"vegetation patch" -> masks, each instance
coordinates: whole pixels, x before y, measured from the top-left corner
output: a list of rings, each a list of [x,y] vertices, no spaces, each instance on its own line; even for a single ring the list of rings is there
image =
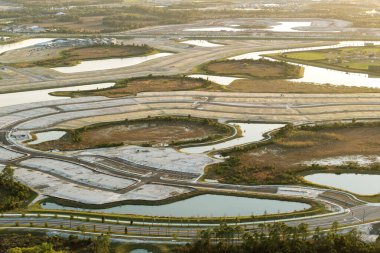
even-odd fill
[[[380,46],[363,46],[361,47],[354,47],[334,48],[330,49],[307,51],[282,53],[268,56],[279,60],[295,62],[310,65],[344,71],[366,73],[376,75],[380,75]]]
[[[336,252],[363,252],[372,253],[379,252],[380,248],[380,240],[371,243],[363,241],[361,233],[354,229],[347,233],[338,233],[338,223],[334,222],[328,232],[324,232],[318,226],[315,231],[311,231],[306,223],[302,223],[297,226],[288,226],[283,223],[265,224],[260,224],[248,232],[244,231],[243,227],[239,226],[230,226],[223,224],[216,228],[202,231],[198,239],[192,243],[184,246],[178,246],[173,252],[180,253],[206,252],[210,253],[229,252],[249,253],[254,252],[266,253],[279,252],[313,252],[317,253]]]
[[[201,70],[209,74],[222,75],[245,76],[260,79],[292,79],[299,78],[303,77],[303,68],[298,66],[289,64],[285,62],[271,61],[263,59],[258,60],[245,59],[241,60],[224,60],[212,61],[205,65],[201,66]]]
[[[18,182],[14,178],[14,170],[10,166],[6,166],[2,172],[0,172],[0,212],[3,212],[21,208],[26,207],[30,202],[36,195],[32,190]]]
[[[101,236],[85,239],[80,238],[79,236],[71,235],[66,238],[58,236],[48,236],[42,233],[36,233],[32,234],[24,232],[18,233],[4,233],[0,234],[0,252],[15,253],[27,253],[31,252],[52,253],[75,252],[81,253],[90,252],[109,252],[110,244],[110,239],[106,236]]]
[[[322,93],[376,93],[380,92],[380,89],[376,88],[362,87],[338,86],[325,84],[323,85],[308,83],[293,82],[281,79],[274,80],[252,79],[240,79],[235,81],[225,88],[225,91],[238,92],[244,92],[267,93],[306,93],[304,94]]]
[[[97,90],[81,91],[74,91],[52,92],[51,95],[58,96],[72,97],[91,96],[104,96],[113,98],[117,97],[121,97],[131,95],[135,95],[141,92],[159,92],[170,91],[193,90],[215,90],[220,89],[218,85],[206,80],[199,78],[190,78],[183,76],[147,76],[149,77],[144,77],[127,79],[119,81],[113,86],[109,88]]]
[[[65,150],[75,150],[93,148],[120,146],[126,144],[147,146],[160,145],[175,145],[213,141],[228,137],[234,133],[233,128],[227,125],[219,123],[214,120],[189,117],[157,117],[135,120],[126,120],[122,121],[97,124],[74,130],[67,130],[68,134],[57,140],[44,142],[31,147],[42,150],[50,150],[54,149]]]
[[[58,67],[73,66],[78,64],[84,60],[95,60],[111,58],[117,58],[139,56],[150,54],[157,52],[156,50],[146,45],[139,46],[137,45],[97,45],[95,46],[74,48],[62,51],[60,54],[60,57],[52,59],[45,60],[34,62],[16,63],[12,66],[19,67],[33,67],[37,66],[42,67]]]
[[[324,170],[351,172],[380,171],[380,167],[376,164],[366,167],[355,164],[334,166],[311,166],[304,164],[306,162],[315,161],[326,158],[355,155],[372,156],[377,156],[380,151],[380,123],[352,123],[348,124],[338,123],[332,124],[309,126],[298,126],[288,125],[274,133],[272,139],[258,144],[253,144],[231,149],[222,154],[230,157],[223,163],[210,165],[207,170],[206,178],[215,179],[225,183],[266,184],[290,184],[305,183],[299,174],[307,171]]]

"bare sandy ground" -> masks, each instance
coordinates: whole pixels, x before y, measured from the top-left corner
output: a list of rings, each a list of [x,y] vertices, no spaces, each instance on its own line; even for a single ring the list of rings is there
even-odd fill
[[[86,204],[105,204],[119,201],[130,200],[162,200],[171,197],[189,192],[190,190],[183,188],[151,184],[144,185],[127,193],[121,194],[105,190],[101,190],[83,186],[68,182],[48,174],[42,172],[21,168],[17,168],[15,171],[15,176],[17,180],[31,187],[44,195],[78,202]]]
[[[146,166],[160,170],[166,170],[178,172],[191,173],[199,176],[203,174],[204,169],[207,165],[219,162],[218,160],[211,158],[205,154],[187,154],[178,152],[171,148],[154,148],[135,146],[123,146],[123,147],[95,149],[73,152],[64,152],[64,154],[68,154],[74,156],[94,155],[112,158],[113,157],[118,158],[141,165]]]
[[[117,190],[125,188],[135,183],[135,181],[121,178],[100,173],[91,170],[81,165],[67,162],[45,158],[31,158],[20,163],[21,165],[30,167],[35,168],[41,171],[58,175],[61,177],[88,185],[110,190]]]

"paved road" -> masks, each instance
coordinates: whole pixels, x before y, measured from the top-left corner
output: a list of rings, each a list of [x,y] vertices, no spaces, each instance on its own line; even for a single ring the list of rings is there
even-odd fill
[[[254,51],[260,51],[278,48],[302,47],[325,44],[334,44],[333,42],[287,41],[258,41],[254,40],[234,41],[226,41],[226,46],[213,48],[191,47],[165,39],[147,40],[142,40],[142,42],[156,48],[168,51],[169,50],[175,53],[173,55],[153,60],[130,67],[100,71],[87,72],[71,74],[64,74],[44,68],[23,69],[19,75],[16,74],[12,79],[4,79],[0,80],[0,93],[17,92],[26,90],[79,85],[113,81],[133,77],[146,76],[150,74],[155,75],[169,75],[182,74],[192,72],[195,67],[201,64],[209,61],[233,56]],[[29,76],[26,80],[25,75]]]
[[[202,49],[198,47],[190,48],[178,48],[173,44],[172,49],[177,53],[169,57],[155,60],[139,65],[127,68],[105,71],[98,71],[90,74],[86,73],[63,75],[46,69],[46,74],[52,77],[48,80],[42,81],[38,76],[42,70],[40,68],[37,73],[30,70],[22,72],[30,77],[26,84],[25,78],[10,80],[0,80],[0,92],[19,91],[27,89],[66,86],[108,81],[118,79],[135,76],[145,76],[149,74],[159,75],[163,74],[167,75],[190,72],[196,66],[206,61],[235,55],[257,50],[266,50],[275,47],[288,47],[295,46],[294,42],[277,41],[273,42],[263,41],[236,41],[223,47]],[[270,194],[277,191],[279,186],[247,186],[214,184],[195,182],[168,180],[160,177],[168,171],[159,171],[151,177],[146,177],[124,173],[119,170],[99,164],[88,163],[73,157],[64,157],[60,155],[30,150],[10,142],[6,137],[9,132],[19,124],[40,117],[30,117],[11,124],[0,130],[0,142],[13,150],[27,154],[27,157],[12,161],[12,165],[17,165],[23,159],[34,157],[43,157],[62,160],[73,163],[79,163],[97,171],[121,177],[137,179],[138,183],[122,191],[129,191],[144,183],[156,183],[219,192],[233,191],[240,192],[257,192]],[[343,205],[349,210],[332,216],[307,218],[295,221],[286,221],[288,225],[296,225],[302,222],[306,222],[314,229],[317,225],[327,229],[335,220],[344,225],[355,225],[367,220],[380,220],[380,207],[366,204],[356,200],[344,192],[334,191],[335,197],[318,196],[319,200],[332,202],[339,206]],[[86,225],[90,231],[95,226],[97,231],[107,231],[124,233],[125,225],[113,224],[104,224],[98,221],[88,222],[58,218],[12,217],[1,217],[0,226],[14,226],[17,221],[20,226],[29,226],[31,221],[34,225],[43,226],[45,222],[53,225],[67,227],[74,227]],[[194,236],[200,228],[182,227],[176,227],[160,224],[155,224],[154,228],[138,225],[128,224],[129,233],[140,234],[171,235],[175,233],[180,236]],[[249,104],[244,107],[254,108],[265,107],[271,110],[282,108],[284,105],[274,103],[265,96],[257,99],[267,101],[257,106]],[[303,108],[326,107],[339,106],[335,103],[334,105],[323,102],[306,104],[299,101],[299,105],[294,105],[292,110],[298,111]],[[364,101],[360,102],[342,102],[338,104],[347,111],[346,106],[376,107],[378,102]],[[238,105],[230,105],[210,100],[209,106],[224,106],[223,109],[233,106],[240,110],[245,106]],[[157,40],[153,46],[168,48],[167,40]],[[310,42],[297,42],[298,45],[310,46]],[[376,116],[378,112],[372,108],[370,114]],[[356,109],[357,113],[363,114],[363,109]],[[251,229],[254,224],[248,224],[246,230]],[[129,164],[129,166],[136,166],[139,170],[139,164]],[[329,99],[329,94],[319,100]],[[347,99],[353,99],[352,95],[346,95]],[[296,98],[289,97],[288,101]],[[375,95],[372,99],[379,99]],[[173,92],[173,96],[179,94]],[[161,95],[158,93],[151,96]],[[171,96],[170,92],[165,95]],[[331,100],[338,99],[330,97]]]
[[[196,189],[224,193],[233,191],[238,192],[263,193],[269,194],[277,192],[278,186],[246,186],[234,185],[214,184],[197,182],[179,181],[168,180],[161,177],[162,173],[169,173],[167,172],[159,172],[152,177],[124,174],[120,171],[97,164],[88,163],[77,158],[73,157],[64,157],[60,155],[31,150],[19,145],[15,145],[6,137],[9,132],[18,125],[29,120],[36,119],[41,116],[27,118],[4,127],[0,133],[0,142],[14,150],[29,155],[27,157],[10,162],[16,166],[22,159],[33,157],[43,157],[62,160],[73,163],[79,163],[97,171],[121,177],[132,178],[140,181],[134,186],[124,190],[131,190],[143,183],[155,183],[183,187],[190,187]],[[326,228],[330,227],[333,222],[337,221],[343,225],[353,225],[361,223],[363,221],[376,220],[380,219],[380,206],[371,206],[357,200],[352,196],[346,193],[338,191],[327,191],[334,193],[334,197],[321,195],[316,198],[321,201],[329,201],[337,205],[346,207],[348,212],[344,212],[331,216],[306,218],[301,220],[287,222],[288,225],[296,225],[302,222],[308,223],[311,229],[319,226]],[[170,235],[174,233],[182,236],[195,235],[199,228],[181,227],[180,228],[159,224],[153,224],[155,229],[135,224],[137,225],[128,225],[130,233],[139,234],[152,234],[161,235],[166,234]],[[34,225],[43,226],[45,222],[58,227],[62,224],[65,228],[69,226],[70,222],[65,219],[41,218],[18,218],[6,217],[0,219],[1,226],[11,226],[18,222],[23,226],[29,226],[31,221]],[[105,231],[109,229],[114,232],[123,232],[126,225],[110,224],[106,225],[100,222],[95,222],[71,221],[71,227],[86,225],[90,231],[95,224],[97,230]],[[249,230],[255,224],[248,224],[245,229]],[[134,166],[139,167],[139,164],[128,164]],[[145,167],[141,169],[150,169]],[[308,188],[300,188],[306,190]],[[204,228],[208,226],[201,226]]]
[[[68,229],[72,229],[76,230],[79,227],[85,227],[85,231],[116,234],[124,234],[126,226],[130,236],[166,236],[171,237],[175,234],[178,237],[195,237],[200,231],[208,228],[212,228],[219,225],[185,225],[179,225],[163,223],[141,223],[139,224],[121,221],[118,224],[116,220],[105,220],[105,222],[91,220],[87,221],[85,219],[79,220],[75,217],[72,221],[68,218],[61,218],[45,217],[42,214],[41,217],[4,217],[0,218],[0,227],[13,227],[17,226],[22,227],[45,227],[47,222],[49,228]],[[363,205],[352,208],[349,212],[340,215],[318,218],[307,218],[295,221],[285,221],[284,223],[290,226],[296,226],[302,223],[308,224],[310,231],[318,227],[322,229],[329,229],[333,222],[337,222],[344,227],[354,227],[362,222],[366,223],[371,221],[380,219],[380,207]],[[246,231],[251,231],[258,226],[259,222],[254,224],[241,224]]]

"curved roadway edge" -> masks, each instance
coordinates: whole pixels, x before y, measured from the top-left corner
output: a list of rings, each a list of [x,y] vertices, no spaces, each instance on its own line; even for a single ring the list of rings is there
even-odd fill
[[[262,193],[264,189],[270,188],[275,194],[267,194],[273,196],[279,196],[278,190],[284,188],[304,193],[298,197],[309,198],[335,206],[336,211],[331,213],[320,215],[290,219],[276,220],[271,222],[281,221],[291,226],[294,226],[300,223],[307,223],[312,228],[319,226],[323,228],[329,228],[335,220],[344,226],[357,226],[369,220],[380,220],[380,205],[366,203],[359,200],[351,194],[341,191],[298,186],[254,186],[230,185],[215,183],[192,182],[168,180],[160,177],[149,178],[137,177],[132,177],[139,183],[143,182],[156,183],[171,186],[192,188],[195,189],[205,189],[217,192],[251,192]],[[61,160],[71,163],[76,163],[94,170],[115,175],[115,171],[98,165],[90,164],[73,157],[65,157],[60,155],[33,150],[14,143],[8,136],[16,126],[24,122],[41,117],[41,115],[28,118],[21,119],[2,127],[0,134],[0,140],[6,148],[26,155],[21,158],[8,162],[16,167],[20,159],[32,157],[44,157]],[[54,219],[54,215],[37,217],[29,214],[24,217],[20,215],[5,214],[0,219],[0,225],[3,227],[11,227],[17,222],[21,222],[20,226],[25,227],[24,223],[28,224],[32,222],[42,227],[45,222],[52,224],[60,224],[75,223],[75,226],[89,225],[94,226],[105,227],[116,233],[124,230],[126,224],[104,224],[96,220],[91,220],[87,222],[76,220],[68,222],[67,217],[58,216]],[[149,233],[155,233],[160,236],[165,230],[168,235],[181,233],[191,234],[195,237],[196,232],[189,224],[188,228],[182,227],[181,224],[166,224],[150,223],[158,230],[155,232],[150,231]],[[142,224],[137,222],[127,227],[142,232],[147,230],[147,224]],[[330,197],[326,198],[321,193],[311,197],[307,195],[312,191],[330,192],[335,194],[333,198]],[[245,223],[239,223],[247,230],[263,222],[249,222]],[[201,228],[213,227],[215,225],[205,224],[192,224],[198,226],[197,230]],[[108,220],[105,222],[118,223],[116,220]],[[118,174],[118,176],[127,176]],[[77,218],[82,219],[79,215]]]
[[[166,241],[174,238],[179,241],[186,242],[196,237],[201,230],[212,228],[219,225],[211,225],[195,224],[191,225],[183,224],[161,223],[152,223],[134,222],[132,226],[129,221],[120,221],[113,219],[105,219],[103,223],[100,218],[86,218],[88,217],[73,214],[73,218],[68,215],[60,215],[44,213],[45,214],[20,214],[14,213],[12,214],[2,214],[0,218],[0,229],[32,229],[52,231],[63,233],[73,233],[93,235],[104,233],[108,233],[114,238],[151,240],[156,241]],[[361,220],[359,217],[364,210],[371,211],[375,210],[368,209],[368,205],[363,205],[352,209],[348,212],[344,212],[341,216],[317,217],[311,217],[303,219],[288,219],[284,220],[246,223],[235,223],[232,225],[242,225],[245,231],[250,231],[258,226],[259,224],[277,222],[281,221],[290,226],[296,226],[302,223],[308,223],[310,231],[319,226],[322,230],[328,230],[331,226],[333,222],[337,221],[340,225],[340,229],[354,228],[363,225],[373,224],[379,222],[373,217],[363,217],[369,219]],[[379,213],[379,208],[371,213]],[[128,235],[125,234],[125,228],[128,228]],[[81,231],[77,228],[86,228]],[[96,232],[91,232],[95,228]],[[380,218],[378,214],[376,219]]]

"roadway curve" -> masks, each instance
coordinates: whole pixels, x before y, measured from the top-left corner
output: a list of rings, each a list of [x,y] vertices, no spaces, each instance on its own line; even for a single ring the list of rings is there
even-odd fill
[[[332,42],[321,42],[299,41],[296,42],[287,40],[283,41],[260,41],[254,40],[232,41],[222,41],[226,45],[222,47],[207,48],[201,47],[189,47],[188,45],[179,43],[173,40],[156,38],[157,39],[136,39],[129,43],[145,44],[163,51],[169,51],[175,53],[172,55],[149,61],[129,67],[99,71],[65,74],[46,68],[37,67],[20,69],[8,67],[8,71],[12,72],[12,79],[4,78],[0,80],[0,93],[18,92],[28,90],[81,85],[113,81],[127,78],[154,75],[170,75],[191,73],[196,66],[209,61],[238,55],[255,51],[296,47],[304,47],[335,44]]]
[[[172,180],[162,177],[171,173],[170,171],[158,171],[152,168],[156,172],[150,177],[145,177],[124,173],[116,167],[104,166],[100,164],[88,163],[77,158],[33,150],[17,144],[8,137],[13,130],[27,126],[28,122],[42,122],[44,118],[65,113],[67,109],[71,112],[82,112],[101,106],[97,102],[89,101],[79,102],[78,98],[64,101],[56,101],[49,104],[31,104],[28,110],[16,106],[0,109],[0,115],[11,118],[8,123],[4,123],[0,130],[0,140],[3,146],[17,152],[24,153],[24,157],[10,161],[16,167],[20,161],[34,157],[42,157],[62,160],[72,163],[78,163],[99,172],[120,177],[136,179],[137,183],[124,191],[128,191],[146,183],[153,183],[211,191],[224,193],[233,191],[238,192],[250,192],[263,193],[274,196],[282,186],[254,186],[232,185],[196,182],[183,180]],[[265,108],[275,112],[275,110],[289,110],[288,101],[298,101],[292,106],[291,113],[295,111],[302,116],[302,108],[311,109],[322,108],[327,111],[330,107],[337,111],[341,110],[351,115],[357,112],[363,115],[362,106],[372,105],[371,113],[380,116],[380,110],[374,109],[377,105],[376,101],[380,95],[373,94],[349,95],[300,95],[294,94],[280,96],[279,94],[250,94],[195,92],[168,92],[166,93],[145,93],[132,98],[140,105],[148,105],[151,113],[164,104],[175,104],[176,100],[189,100],[189,107],[201,98],[203,108],[216,104],[224,106],[224,111],[230,108],[238,108],[241,112],[245,108],[256,110]],[[366,203],[358,200],[353,196],[344,192],[324,189],[325,193],[314,196],[316,200],[330,203],[335,206],[341,207],[340,211],[329,215],[306,217],[302,219],[283,220],[289,225],[293,226],[303,222],[309,224],[310,228],[320,227],[327,228],[336,221],[345,226],[355,226],[365,221],[380,220],[380,206]],[[199,228],[189,227],[179,227],[174,224],[153,224],[156,230],[151,230],[148,226],[140,224],[128,225],[130,232],[154,235],[173,234],[180,236],[193,236]],[[66,218],[38,217],[21,217],[5,216],[0,219],[0,224],[5,227],[19,222],[21,226],[27,226],[31,221],[37,226],[42,226],[46,222],[50,224],[62,224],[66,227],[69,222]],[[71,221],[73,227],[84,225],[90,227],[96,226],[97,230],[108,229],[115,233],[124,231],[125,225],[111,223],[106,225],[101,222],[95,220],[87,222],[75,220]],[[37,110],[43,108],[50,108],[53,112],[49,111],[35,116],[27,116],[21,119],[12,119],[12,115],[23,111]],[[285,186],[292,189],[306,192],[315,190],[308,187]],[[115,99],[103,99],[110,104],[111,109],[115,109],[121,106],[112,107],[112,103]],[[258,223],[246,223],[245,227],[247,231]],[[139,169],[150,169],[141,167],[137,164],[128,164]],[[54,124],[64,124],[60,120]],[[245,116],[249,117],[250,113],[246,111]],[[73,105],[78,106],[77,110],[73,109]],[[200,111],[196,108],[193,108],[193,112]],[[352,112],[347,112],[347,108],[351,108]],[[312,117],[312,113],[308,112],[308,117]],[[204,224],[202,228],[212,226]],[[99,117],[110,116],[108,115],[100,115]],[[324,115],[322,112],[315,115]],[[207,102],[203,97],[208,97]],[[97,101],[103,101],[99,97]]]

